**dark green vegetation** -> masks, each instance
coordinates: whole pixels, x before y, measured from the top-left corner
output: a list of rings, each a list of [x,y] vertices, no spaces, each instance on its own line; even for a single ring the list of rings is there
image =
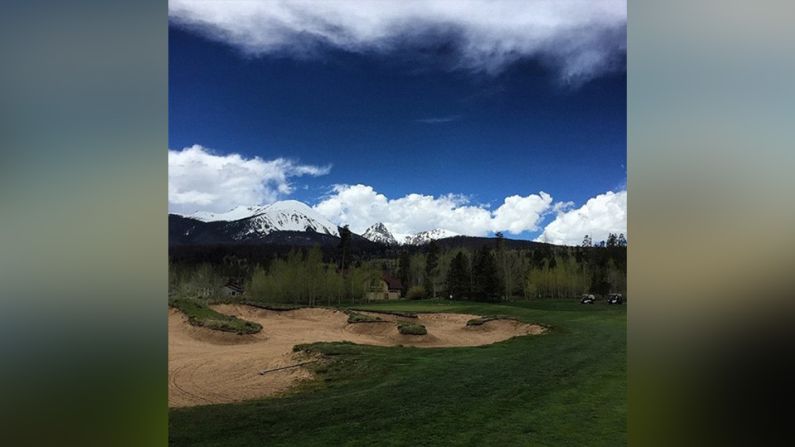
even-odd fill
[[[432,242],[422,246],[380,246],[376,251],[357,247],[352,238],[344,235],[337,246],[292,247],[288,251],[267,245],[244,245],[170,248],[169,296],[219,299],[229,293],[224,286],[229,282],[240,285],[245,291],[241,299],[270,305],[279,304],[322,306],[356,305],[366,299],[371,292],[379,292],[382,275],[399,278],[402,296],[415,299],[452,297],[457,300],[497,302],[520,298],[574,298],[586,293],[602,295],[612,292],[626,294],[626,243],[621,237],[612,235],[604,245],[595,246],[589,237],[578,247],[566,247],[527,241],[510,240],[499,235],[495,238],[455,237]]]
[[[257,323],[251,322],[227,315],[216,312],[200,301],[191,299],[174,299],[169,302],[170,305],[184,313],[188,318],[189,323],[195,326],[200,326],[215,330],[240,334],[252,334],[262,331],[262,326]]]
[[[500,305],[471,302],[430,301],[392,302],[363,307],[376,310],[423,312],[459,312],[480,315],[504,315],[551,328],[546,335],[521,337],[487,346],[443,349],[363,346],[346,343],[317,343],[299,348],[326,354],[329,361],[315,365],[319,379],[300,391],[284,397],[238,404],[188,408],[170,411],[169,435],[172,446],[325,446],[418,445],[429,446],[466,445],[521,446],[626,446],[627,379],[626,374],[626,307],[599,303],[585,307],[574,300],[533,300],[528,302]]]
[[[405,293],[405,297],[410,300],[417,300],[427,298],[426,289],[422,286],[413,286]]]
[[[348,317],[347,322],[351,324],[360,323],[365,323],[381,322],[385,321],[376,317],[356,312],[352,311],[347,311]]]
[[[493,315],[491,316],[485,316],[478,318],[469,320],[466,324],[468,326],[479,326],[484,324],[490,321],[501,320],[517,320],[517,318],[505,315]]]
[[[415,335],[419,336],[428,334],[424,325],[412,323],[402,322],[398,324],[398,330],[401,334],[406,335]]]

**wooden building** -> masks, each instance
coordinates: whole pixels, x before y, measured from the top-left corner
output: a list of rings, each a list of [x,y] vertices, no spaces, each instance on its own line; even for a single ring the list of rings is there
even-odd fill
[[[380,300],[399,299],[401,296],[401,292],[402,288],[400,280],[386,273],[384,273],[378,280],[372,281],[370,283],[367,295],[367,300]]]

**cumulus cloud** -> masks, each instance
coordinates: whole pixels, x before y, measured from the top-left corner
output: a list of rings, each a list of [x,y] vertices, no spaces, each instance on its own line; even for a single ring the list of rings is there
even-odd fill
[[[282,158],[267,161],[258,157],[246,158],[238,154],[219,155],[199,145],[195,145],[181,150],[168,150],[169,181],[168,185],[169,211],[184,214],[199,211],[220,212],[227,211],[239,205],[253,205],[270,203],[294,191],[289,178],[307,175],[312,176],[326,175],[330,170],[329,166],[323,167],[299,164],[293,161]]]
[[[169,0],[169,15],[173,23],[195,29],[212,38],[234,45],[250,55],[276,54],[303,58],[316,56],[329,47],[351,52],[383,54],[414,49],[419,54],[434,48],[450,51],[452,67],[495,74],[517,60],[536,59],[555,69],[563,80],[577,82],[591,78],[619,63],[626,49],[626,0],[418,0],[378,1],[342,0],[326,1],[300,0],[259,2],[255,1],[225,1]]]
[[[577,245],[581,244],[585,235],[590,235],[594,241],[606,240],[609,233],[626,233],[627,223],[627,191],[613,192],[611,191],[589,199],[581,208],[567,210],[568,206],[558,209],[556,218],[546,226],[543,232],[536,240],[542,242],[566,245]]]
[[[501,231],[516,234],[526,231],[534,231],[542,217],[551,207],[552,197],[544,192],[523,197],[518,195],[507,197],[497,209],[492,211],[483,206],[472,205],[467,197],[453,194],[438,196],[411,194],[395,199],[390,199],[374,190],[370,185],[336,185],[332,192],[314,207],[320,214],[341,225],[348,224],[353,232],[361,233],[374,223],[381,222],[397,237],[437,228],[442,228],[466,235],[483,236],[490,232]]]

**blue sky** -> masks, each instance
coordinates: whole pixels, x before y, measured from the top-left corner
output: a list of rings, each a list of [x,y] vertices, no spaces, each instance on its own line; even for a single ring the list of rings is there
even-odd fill
[[[495,71],[460,66],[455,60],[462,57],[449,36],[427,38],[422,48],[412,45],[381,51],[358,51],[332,44],[316,46],[307,54],[287,51],[259,52],[173,18],[169,30],[169,149],[175,152],[198,144],[209,154],[221,157],[238,154],[243,161],[286,159],[293,165],[319,168],[321,172],[289,174],[265,189],[261,203],[290,197],[317,206],[340,192],[340,185],[365,185],[390,202],[414,194],[439,198],[453,193],[456,205],[496,211],[509,196],[527,197],[545,192],[553,199],[542,208],[531,208],[539,215],[534,225],[525,225],[520,232],[511,232],[510,237],[533,239],[543,235],[545,227],[564,214],[581,210],[590,200],[609,192],[623,192],[626,188],[626,77],[621,54],[616,65],[577,79],[564,79],[554,64],[532,54],[508,62],[500,61]],[[600,232],[580,220],[566,226],[571,234],[552,242],[562,243],[581,239],[583,231]],[[170,175],[170,209],[183,212],[204,207],[197,203],[173,203],[171,193],[178,180]],[[320,208],[339,220],[352,217],[335,206]],[[610,231],[626,224],[624,197],[623,215],[608,224]],[[235,203],[212,203],[208,206],[220,212]],[[491,233],[500,226],[490,225],[472,233]],[[418,225],[406,225],[402,231],[414,231]]]

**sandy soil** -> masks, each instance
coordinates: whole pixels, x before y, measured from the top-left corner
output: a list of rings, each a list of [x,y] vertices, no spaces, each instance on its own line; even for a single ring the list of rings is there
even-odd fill
[[[475,328],[466,328],[466,322],[478,316],[462,314],[420,314],[418,319],[409,319],[382,314],[374,315],[388,322],[347,324],[347,314],[335,310],[316,308],[279,312],[238,305],[219,305],[213,307],[216,311],[259,323],[264,327],[260,333],[244,336],[191,326],[184,315],[175,309],[169,309],[169,407],[179,407],[234,402],[279,394],[303,380],[311,379],[312,374],[302,366],[260,374],[264,370],[270,370],[314,360],[303,353],[292,353],[292,347],[297,344],[325,341],[349,341],[354,343],[385,346],[450,347],[484,345],[523,335],[536,335],[543,332],[543,327],[510,320],[491,321]],[[424,336],[401,335],[397,329],[397,321],[417,322],[426,326],[428,334]]]

